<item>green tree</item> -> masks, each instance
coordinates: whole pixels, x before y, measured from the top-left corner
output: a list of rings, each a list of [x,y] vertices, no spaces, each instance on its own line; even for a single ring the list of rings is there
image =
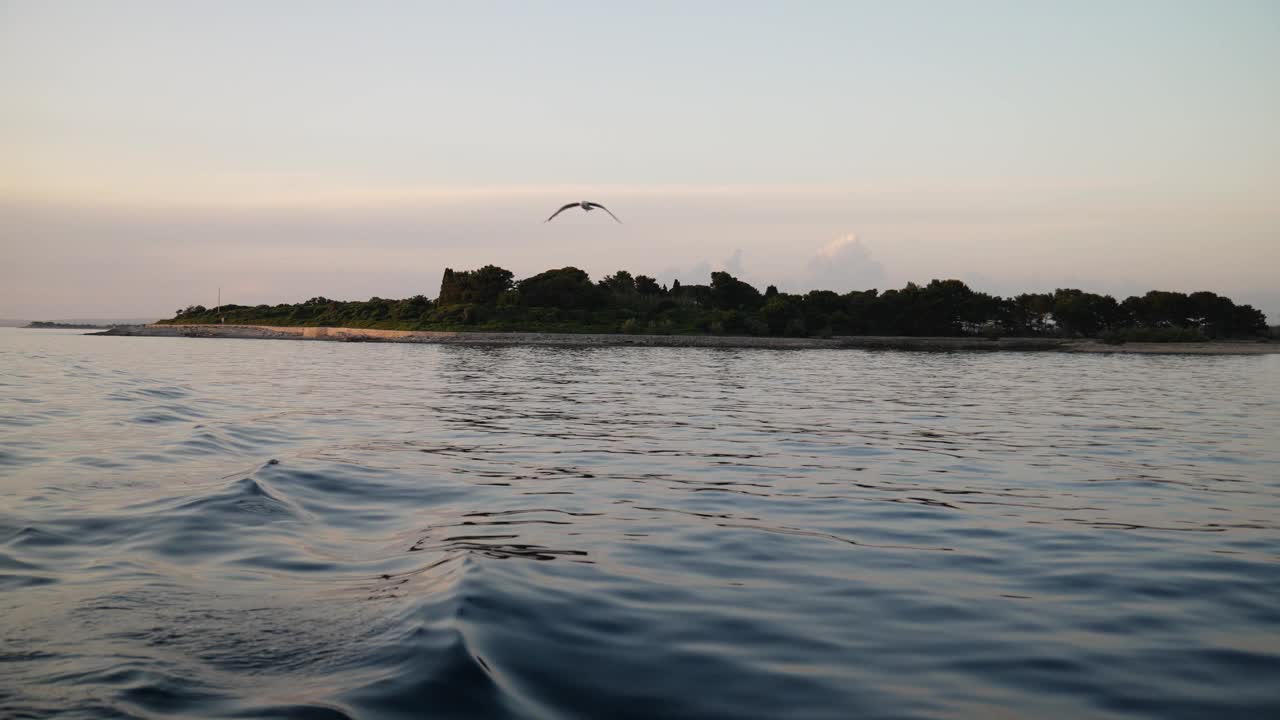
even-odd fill
[[[771,335],[783,335],[793,320],[802,318],[803,310],[802,302],[793,295],[775,294],[766,301],[760,311],[760,315]]]
[[[463,304],[467,303],[488,304],[495,302],[499,295],[513,287],[513,272],[493,265],[487,265],[477,270],[471,271],[456,271],[446,268],[443,275],[437,302],[442,305]]]
[[[587,273],[575,267],[567,267],[547,271],[520,281],[517,285],[522,304],[527,307],[551,307],[565,309],[590,307],[600,302],[601,298],[600,290],[592,284]]]
[[[1122,305],[1139,326],[1152,328],[1171,327],[1186,327],[1191,324],[1188,318],[1193,312],[1189,298],[1185,293],[1153,290],[1140,297],[1131,297],[1126,299]]]
[[[641,295],[648,296],[655,296],[664,294],[664,290],[654,278],[644,275],[636,275],[634,282],[636,291]]]
[[[732,310],[743,309],[758,309],[763,303],[763,299],[759,291],[751,285],[736,278],[726,272],[720,271],[711,273],[711,306],[718,309]]]
[[[607,276],[598,282],[599,286],[607,293],[625,299],[637,293],[637,288],[636,281],[628,271],[624,270],[620,270],[612,275]]]
[[[1055,320],[1065,334],[1093,337],[1115,325],[1122,314],[1120,306],[1111,295],[1103,296],[1076,289],[1057,289],[1053,296],[1052,313]]]

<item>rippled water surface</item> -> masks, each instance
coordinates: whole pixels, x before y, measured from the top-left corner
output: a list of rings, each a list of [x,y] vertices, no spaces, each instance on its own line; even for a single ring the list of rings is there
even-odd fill
[[[0,330],[0,717],[800,717],[1280,717],[1280,358],[611,348],[484,348],[233,340],[89,337],[62,331]]]

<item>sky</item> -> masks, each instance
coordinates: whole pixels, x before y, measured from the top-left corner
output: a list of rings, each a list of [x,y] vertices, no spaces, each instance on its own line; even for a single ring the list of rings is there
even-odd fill
[[[1276,2],[702,2],[333,2],[0,0],[0,318],[164,317],[189,304],[248,304],[437,294],[442,269],[498,264],[522,276],[573,264],[598,277],[618,269],[702,284],[718,268],[783,290],[884,288],[951,277],[997,295],[1072,287],[1124,296],[1152,289],[1212,290],[1258,307],[1280,323],[1280,11]],[[624,223],[597,212],[541,221],[562,204],[584,199],[606,204]]]

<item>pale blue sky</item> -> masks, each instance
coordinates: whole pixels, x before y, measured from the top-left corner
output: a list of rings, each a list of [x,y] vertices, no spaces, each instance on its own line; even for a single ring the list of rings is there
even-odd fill
[[[220,283],[239,302],[280,302],[308,295],[435,295],[440,269],[495,261],[522,274],[572,262],[598,274],[627,266],[638,272],[680,274],[734,258],[748,279],[803,287],[820,248],[853,232],[862,242],[848,262],[880,265],[879,277],[851,264],[849,277],[883,286],[952,275],[997,292],[1071,284],[1121,294],[1156,287],[1219,290],[1280,313],[1274,270],[1280,260],[1280,4],[1272,2],[671,3],[175,2],[0,2],[0,242],[11,261],[0,274],[0,315],[167,313]],[[539,226],[547,208],[584,197],[607,202],[628,224],[614,229],[585,218],[559,229]],[[138,283],[163,268],[182,280],[148,294]]]

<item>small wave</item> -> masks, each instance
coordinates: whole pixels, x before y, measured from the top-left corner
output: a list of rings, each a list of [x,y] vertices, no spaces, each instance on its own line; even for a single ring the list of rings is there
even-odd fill
[[[793,353],[610,348],[585,351],[285,343],[110,343],[4,356],[10,394],[42,402],[0,401],[9,432],[0,443],[0,716],[185,717],[987,717],[1012,708],[1027,716],[1274,716],[1280,553],[1275,538],[1280,486],[1266,471],[1279,461],[1280,387],[1268,381],[1275,357],[1229,363],[1007,354]]]
[[[174,510],[174,515],[188,517],[200,523],[236,525],[253,524],[283,519],[296,519],[302,513],[288,502],[269,491],[264,483],[249,477],[245,477],[235,481],[223,491],[206,495],[179,505]]]

